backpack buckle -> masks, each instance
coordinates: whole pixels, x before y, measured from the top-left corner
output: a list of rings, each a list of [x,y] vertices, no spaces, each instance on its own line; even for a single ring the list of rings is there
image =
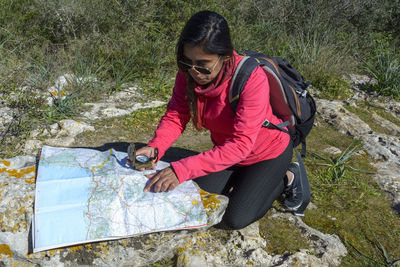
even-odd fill
[[[306,96],[308,92],[306,89],[302,90],[303,89],[297,89],[295,90],[298,95],[302,97],[306,97]]]
[[[269,128],[269,127],[271,124],[271,122],[266,119],[265,119],[263,123],[262,124],[263,127]]]

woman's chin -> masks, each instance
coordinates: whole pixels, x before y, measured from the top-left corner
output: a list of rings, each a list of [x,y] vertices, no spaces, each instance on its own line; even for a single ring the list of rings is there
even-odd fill
[[[209,83],[209,81],[204,79],[198,79],[194,78],[195,82],[199,85],[205,85]]]

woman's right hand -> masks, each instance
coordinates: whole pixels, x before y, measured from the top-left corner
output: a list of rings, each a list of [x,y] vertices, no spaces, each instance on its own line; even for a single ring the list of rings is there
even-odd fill
[[[136,156],[140,155],[144,155],[148,157],[148,158],[152,158],[155,157],[155,148],[154,148],[150,146],[144,146],[136,151]],[[152,165],[146,168],[140,168],[139,171],[144,171],[145,169],[149,170],[153,170],[156,168],[156,164],[157,158],[152,164]]]

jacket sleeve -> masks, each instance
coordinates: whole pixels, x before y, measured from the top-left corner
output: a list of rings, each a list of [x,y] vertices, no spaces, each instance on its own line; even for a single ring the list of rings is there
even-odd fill
[[[190,112],[188,104],[186,100],[186,78],[182,73],[178,72],[176,76],[175,83],[172,96],[167,106],[167,109],[158,126],[155,132],[153,139],[148,142],[148,145],[155,148],[158,148],[159,152],[159,159],[164,155],[166,151],[179,137],[185,129],[187,124],[190,119]]]
[[[237,107],[236,114],[233,121],[233,130],[229,138],[223,144],[214,146],[211,150],[171,163],[172,166],[178,178],[181,183],[186,180],[196,178],[211,173],[223,170],[242,161],[247,158],[253,149],[254,144],[260,131],[263,122],[267,113],[267,109],[271,109],[269,102],[269,87],[268,80],[263,70],[258,67],[252,74],[248,80],[243,90]]]

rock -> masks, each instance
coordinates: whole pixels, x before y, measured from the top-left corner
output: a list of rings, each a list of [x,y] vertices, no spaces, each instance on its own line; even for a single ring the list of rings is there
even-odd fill
[[[10,108],[6,107],[1,107],[0,110],[0,133],[5,130],[5,129],[9,123],[13,120],[12,114],[12,110]]]
[[[315,210],[319,208],[312,202],[310,202],[307,207],[307,210]]]
[[[362,89],[367,85],[373,85],[377,84],[377,80],[373,78],[366,75],[353,74],[349,74],[342,77],[344,78],[344,79],[350,82],[353,86],[354,87],[358,89]]]
[[[86,106],[90,106],[90,110],[85,112],[81,114],[83,119],[87,119],[94,120],[102,118],[109,118],[121,116],[128,115],[135,111],[139,109],[147,108],[156,107],[166,104],[166,102],[160,101],[154,100],[156,101],[143,102],[139,100],[143,98],[138,92],[139,88],[137,87],[129,87],[117,92],[110,96],[106,99],[102,101],[94,103],[86,103]]]
[[[152,101],[145,104],[132,102],[128,104],[126,108],[121,108],[117,107],[122,104],[117,102],[115,103],[104,102],[96,103],[86,103],[86,105],[91,106],[90,110],[85,112],[81,115],[86,119],[94,120],[102,118],[109,118],[121,116],[130,114],[134,111],[145,108],[157,107],[165,104],[165,102],[159,101]]]
[[[66,147],[70,147],[75,141],[74,137],[68,136],[67,137],[61,138],[56,138],[46,139],[45,144],[51,146]]]
[[[139,88],[136,86],[132,87],[129,87],[115,93],[109,97],[107,102],[112,103],[126,103],[128,104],[129,102],[142,97],[142,95],[138,92],[140,88]]]
[[[303,249],[298,252],[291,255],[287,253],[280,255],[269,255],[267,251],[267,242],[259,235],[259,224],[256,222],[241,230],[236,230],[227,232],[229,237],[225,244],[216,239],[210,241],[210,235],[203,234],[196,239],[187,239],[183,247],[177,251],[179,251],[177,266],[243,266],[247,265],[264,266],[297,266],[334,266],[340,264],[340,259],[347,254],[347,250],[340,240],[336,235],[332,235],[324,234],[306,225],[300,218],[287,213],[275,212],[269,217],[277,217],[288,221],[294,224],[310,242],[311,246],[309,249]]]
[[[31,246],[32,240],[30,234],[33,213],[35,182],[35,157],[29,156],[22,156],[0,161],[0,228],[0,261],[6,266],[36,265],[41,266],[75,266],[79,265],[92,266],[123,266],[128,265],[147,266],[164,258],[172,258],[179,247],[183,246],[185,240],[191,239],[196,240],[201,236],[209,235],[206,231],[209,227],[196,229],[155,233],[129,238],[111,241],[93,243],[35,253],[31,253]],[[220,221],[228,202],[227,198],[223,196],[210,194],[203,191],[201,194],[208,217],[208,227]]]
[[[21,156],[8,160],[0,160],[0,215],[1,213],[0,222],[1,229],[0,236],[0,261],[7,266],[13,265],[18,266],[29,263],[25,256],[28,251],[28,230],[30,226],[31,216],[33,211],[33,207],[35,183],[35,157],[27,156]]]
[[[393,123],[389,121],[374,113],[372,113],[372,116],[376,122],[378,124],[382,127],[388,130],[395,136],[400,137],[400,127]]]
[[[93,131],[96,129],[87,123],[73,120],[67,119],[54,124],[50,125],[48,129],[43,130],[42,134],[37,130],[32,131],[30,134],[31,139],[27,140],[25,144],[24,152],[28,154],[34,154],[45,144],[52,146],[61,146],[68,147],[72,145],[75,141],[75,137],[80,134],[86,131]],[[50,136],[55,138],[49,138],[44,141],[45,142],[34,139],[41,137],[50,137]]]
[[[388,195],[392,201],[392,205],[397,213],[400,215],[400,181],[399,164],[390,161],[388,162],[377,161],[377,162],[371,164],[378,170],[374,178],[376,182],[380,185],[381,189],[388,193]]]
[[[89,76],[87,77],[76,77],[75,75],[67,73],[58,77],[54,85],[47,90],[48,92],[46,102],[50,106],[54,104],[54,100],[57,99],[62,99],[62,100],[66,98],[68,94],[73,93],[71,92],[67,92],[65,87],[69,84],[77,84],[82,87],[82,85],[86,85],[95,83],[97,82],[97,78]]]
[[[117,266],[130,265],[134,262],[135,266],[148,266],[162,259],[172,258],[177,255],[177,266],[241,266],[249,264],[260,266],[271,266],[278,263],[284,266],[289,266],[293,263],[314,264],[323,266],[329,264],[335,265],[340,263],[338,255],[344,255],[341,245],[333,242],[340,242],[337,237],[321,233],[309,227],[298,218],[292,215],[275,212],[273,216],[282,216],[302,229],[303,234],[311,238],[313,244],[312,248],[292,255],[269,255],[267,251],[267,242],[259,235],[259,223],[256,222],[241,230],[229,231],[216,229],[210,226],[220,221],[228,202],[226,197],[201,191],[202,201],[207,213],[209,226],[201,229],[185,230],[155,233],[111,241],[92,243],[35,253],[31,253],[31,242],[30,231],[33,212],[35,181],[35,157],[24,156],[0,161],[0,211],[2,215],[0,238],[0,260],[6,265],[73,266],[81,265],[110,266]]]
[[[94,127],[84,122],[75,121],[70,119],[66,119],[68,120],[63,120],[58,123],[59,127],[59,128],[56,126],[52,129],[52,133],[53,132],[58,134],[55,136],[58,138],[66,136],[70,137],[74,137],[83,132],[88,131],[94,131],[95,129]],[[61,130],[57,133],[58,129],[60,129]]]
[[[48,133],[52,136],[56,135],[61,129],[61,127],[59,123],[55,123],[49,126],[50,132]],[[85,129],[91,130],[91,131],[95,129],[92,127],[82,127]],[[83,133],[83,130],[82,131]]]
[[[381,161],[379,161],[372,164],[377,168],[377,173],[375,179],[382,189],[387,192],[392,201],[393,207],[399,207],[395,210],[400,214],[400,174],[398,170],[400,169],[400,140],[399,135],[400,127],[390,122],[375,114],[373,117],[377,123],[391,131],[394,135],[390,135],[374,132],[368,125],[368,124],[360,119],[354,114],[344,109],[344,103],[337,101],[330,101],[321,99],[317,99],[318,111],[322,118],[341,132],[353,136],[357,139],[362,140],[362,144],[366,151],[374,158]],[[393,108],[397,105],[392,104]]]
[[[302,250],[290,256],[284,255],[289,258],[281,266],[336,266],[340,264],[342,258],[348,253],[346,248],[337,235],[325,234],[317,230],[310,227],[302,221],[300,217],[292,215],[288,213],[275,213],[271,216],[287,220],[295,225],[301,232],[311,243],[311,248]],[[282,262],[282,258],[274,259],[274,264]]]
[[[26,141],[23,150],[24,153],[30,155],[36,154],[39,149],[43,146],[43,142],[35,139],[31,139]]]
[[[293,254],[269,255],[267,241],[260,236],[258,221],[241,230],[229,231],[216,229],[210,226],[219,222],[223,214],[228,201],[226,197],[211,194],[201,191],[202,200],[208,216],[209,226],[201,229],[185,230],[155,233],[117,240],[93,243],[34,253],[30,253],[31,241],[29,235],[34,202],[35,164],[35,157],[24,156],[0,161],[0,262],[5,266],[35,265],[40,266],[149,266],[161,260],[177,258],[177,266],[241,266],[245,265],[268,266],[332,266],[339,265],[341,259],[348,251],[336,235],[325,234],[306,225],[300,217],[278,211],[273,212],[270,216],[287,220],[295,226],[310,243],[310,247],[304,248]],[[379,161],[372,164],[377,168],[376,181],[389,194],[400,215],[400,186],[399,127],[375,114],[374,118],[381,126],[390,130],[394,135],[375,133],[366,123],[344,108],[345,102],[316,99],[320,118],[326,121],[342,132],[361,140],[366,151]],[[32,154],[44,144],[59,146],[69,146],[73,144],[75,136],[85,131],[95,130],[89,123],[70,120],[64,120],[41,131],[33,131],[24,148],[25,153]],[[88,104],[93,108],[83,114],[83,120],[126,115],[140,108],[158,106],[166,103],[159,101],[154,101],[142,104],[136,100],[141,97],[137,92],[137,88],[133,87],[117,93],[102,102]],[[374,99],[374,95],[366,94],[358,88],[368,82],[364,77],[350,77],[355,93],[350,103],[356,105],[356,101]],[[400,104],[389,100],[384,103],[393,116],[400,116]],[[58,79],[55,86],[62,88],[67,83],[67,79]],[[336,147],[328,147],[326,152],[335,154],[342,153]],[[318,208],[310,202],[308,209]],[[6,110],[4,114],[10,115],[11,110]]]
[[[265,239],[261,237],[259,227],[258,220],[243,229],[232,232],[230,240],[226,244],[228,251],[230,261],[232,261],[233,265],[240,266],[246,265],[250,263],[259,266],[267,266],[271,264],[272,256],[266,251],[267,243]],[[227,266],[229,263],[227,261]]]
[[[269,266],[272,258],[273,257],[266,252],[266,242],[259,234],[259,222],[254,222],[254,223],[241,230],[228,231],[222,230],[217,230],[208,234],[198,235],[196,239],[187,239],[184,246],[178,249],[179,254],[177,262],[177,266],[201,266],[221,266],[243,266],[248,264],[252,264],[258,266]],[[225,244],[220,240],[212,236],[217,236],[224,231],[228,236],[228,240]]]
[[[326,148],[321,151],[334,155],[341,154],[342,152],[339,148],[331,146],[330,146]]]
[[[316,103],[318,108],[318,112],[324,120],[331,124],[342,133],[351,135],[356,137],[364,135],[368,135],[372,131],[368,124],[364,123],[359,117],[346,110],[343,103],[338,101],[332,101],[321,99],[316,99]]]
[[[202,251],[195,255],[188,254],[187,252],[182,253],[184,254],[179,255],[177,262],[177,267],[188,267],[207,266],[217,266],[215,265],[221,266],[222,262],[218,262],[212,261],[212,265],[210,265],[207,261],[207,253],[203,251]]]

